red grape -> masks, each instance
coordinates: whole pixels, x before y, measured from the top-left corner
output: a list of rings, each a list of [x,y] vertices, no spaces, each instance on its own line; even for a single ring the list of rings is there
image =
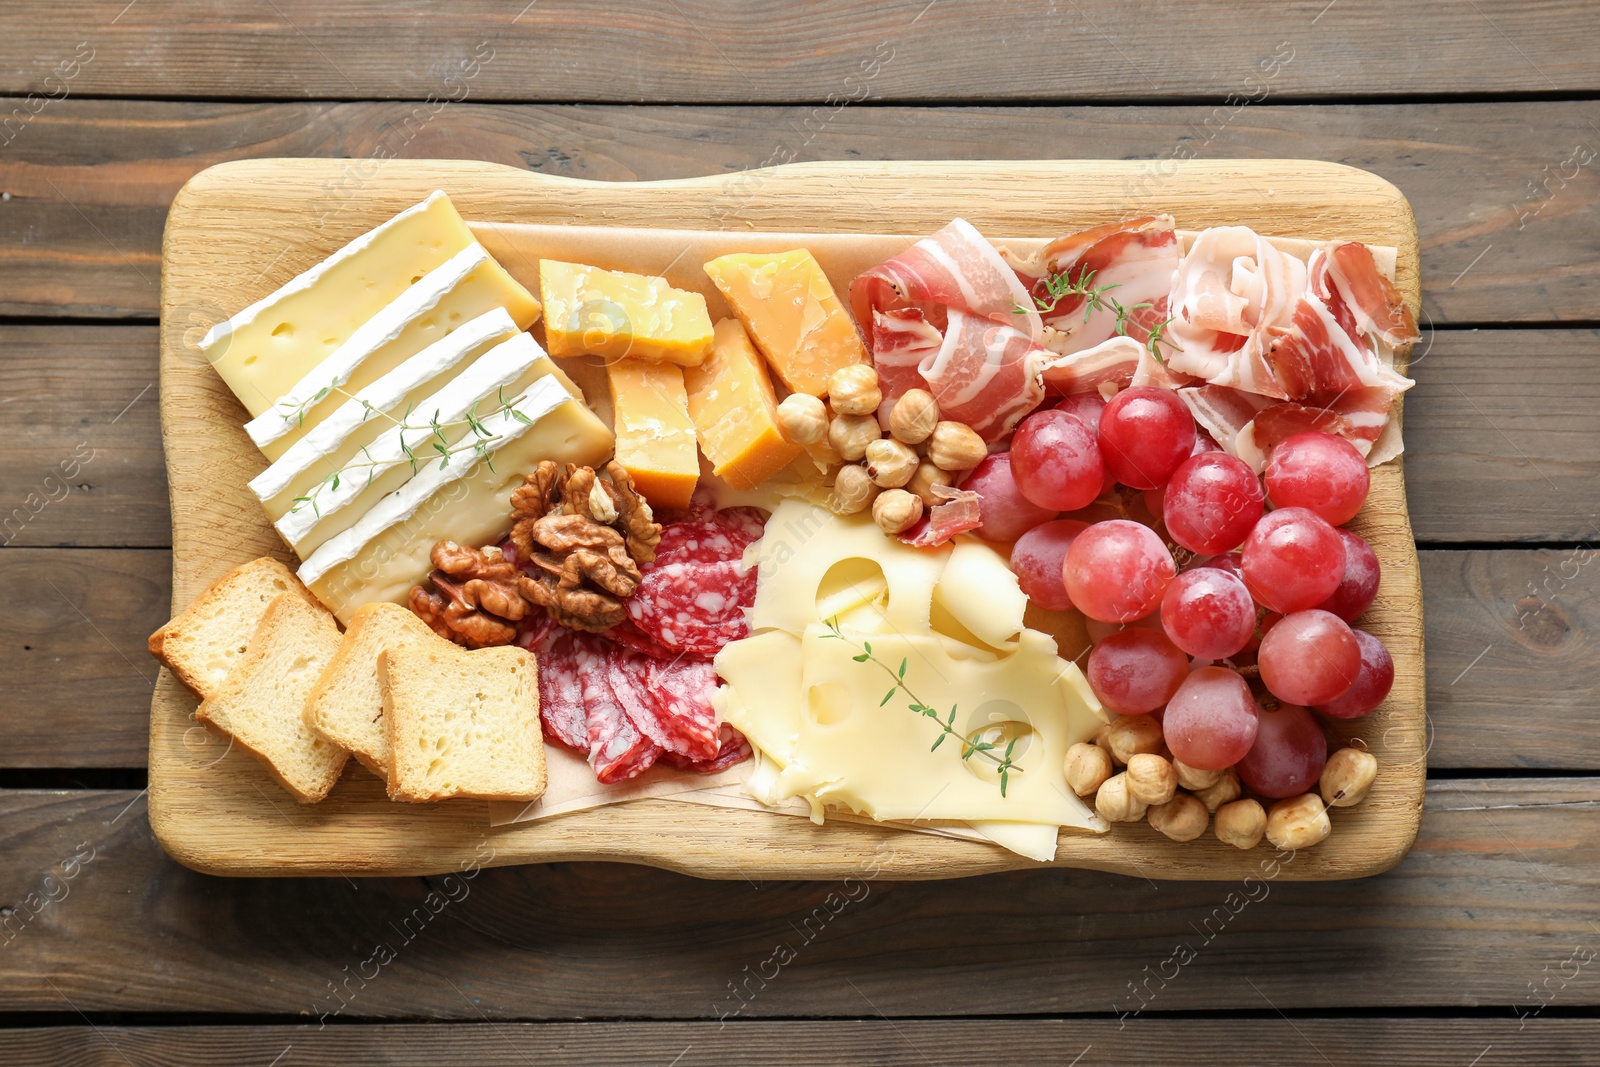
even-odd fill
[[[1055,410],[1064,411],[1077,417],[1092,431],[1098,431],[1100,417],[1106,406],[1106,400],[1097,392],[1076,393],[1065,397],[1054,405]]]
[[[1360,647],[1361,661],[1359,672],[1352,686],[1344,693],[1330,701],[1316,705],[1315,710],[1331,717],[1345,719],[1357,718],[1369,713],[1381,704],[1391,690],[1394,679],[1394,665],[1388,650],[1378,638],[1362,630],[1354,630],[1353,634]]]
[[[1010,557],[1011,568],[1017,574],[1020,588],[1034,604],[1045,610],[1058,611],[1071,609],[1073,605],[1064,583],[1063,569],[1066,553],[1076,535],[1088,527],[1087,523],[1075,520],[1062,519],[1043,523],[1024,533],[1013,546]]]
[[[1343,543],[1334,528],[1310,510],[1286,506],[1264,516],[1247,535],[1242,551],[1242,574],[1254,598],[1264,606],[1284,614],[1315,607],[1332,595],[1342,579],[1345,563]]]
[[[1198,566],[1223,570],[1243,579],[1242,560],[1241,552],[1231,552],[1212,557]]]
[[[1222,667],[1209,666],[1196,669],[1187,676],[1167,704],[1162,722],[1164,737],[1175,758],[1191,767],[1204,770],[1219,770],[1233,765],[1249,751],[1257,735],[1258,709],[1244,680],[1235,672]]]
[[[979,537],[996,542],[1012,542],[1029,529],[1056,517],[1056,512],[1033,504],[1022,494],[1015,481],[1008,453],[991,454],[980,462],[960,488],[975,491],[979,498],[982,523],[975,532]]]
[[[1099,444],[1107,467],[1119,482],[1137,489],[1150,489],[1166,483],[1177,466],[1192,453],[1195,442],[1195,423],[1186,405],[1170,389],[1136,386],[1123,390],[1108,402],[1099,422]]]
[[[1164,594],[1160,615],[1166,635],[1184,652],[1202,659],[1222,659],[1240,652],[1251,640],[1256,622],[1255,605],[1242,579],[1220,568],[1198,568],[1178,575]]]
[[[1267,492],[1275,507],[1303,507],[1314,511],[1332,525],[1337,526],[1349,521],[1358,513],[1368,493],[1370,477],[1365,460],[1350,442],[1333,434],[1312,431],[1290,435],[1274,448],[1263,475]]]
[[[1202,430],[1197,430],[1195,446],[1192,454],[1200,454],[1206,452],[1222,451],[1222,449],[1208,433]]]
[[[1262,637],[1258,658],[1262,682],[1273,695],[1290,704],[1319,705],[1332,701],[1350,689],[1359,674],[1362,660],[1361,649],[1349,627],[1337,617],[1325,611],[1313,609],[1287,615]]]
[[[1096,645],[1089,655],[1086,674],[1090,685],[1105,707],[1119,714],[1130,715],[1152,712],[1166,704],[1187,675],[1189,665],[1187,657],[1159,631],[1142,628],[1129,628],[1110,635]]]
[[[1225,552],[1240,545],[1261,517],[1263,509],[1263,494],[1259,479],[1246,463],[1221,451],[1199,453],[1183,461],[1173,473],[1166,487],[1164,516],[1167,529],[1173,540],[1189,550],[1206,554]]]
[[[1087,616],[1107,622],[1127,622],[1144,617],[1154,610],[1176,572],[1174,560],[1159,536],[1147,527],[1133,521],[1119,519],[1095,524],[1079,534],[1070,547],[1064,563],[1064,581],[1073,604]]]
[[[1253,745],[1238,763],[1236,768],[1243,783],[1254,793],[1270,799],[1282,799],[1306,793],[1316,787],[1326,760],[1326,740],[1319,723],[1305,707],[1283,703],[1274,710],[1261,710]]]
[[[1012,472],[1018,488],[1026,499],[1040,507],[1060,511],[1072,511],[1087,506],[1099,495],[1104,481],[1104,467],[1095,434],[1081,419],[1064,411],[1046,410],[1029,415],[1016,430],[1010,450]]]
[[[1334,614],[1348,623],[1353,623],[1368,609],[1376,595],[1380,578],[1381,569],[1376,555],[1368,543],[1350,531],[1341,528],[1337,530],[1343,543],[1345,556],[1343,574],[1339,585],[1328,599],[1317,606]]]
[[[1141,628],[1162,632],[1162,628],[1158,612],[1153,612],[1145,617],[1125,623],[1117,622],[1107,622],[1085,617],[1085,629],[1091,643],[1098,644],[1110,635],[1134,628]]]

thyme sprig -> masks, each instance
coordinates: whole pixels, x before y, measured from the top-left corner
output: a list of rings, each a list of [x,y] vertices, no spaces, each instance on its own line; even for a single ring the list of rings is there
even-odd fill
[[[980,755],[996,765],[1002,798],[1006,797],[1010,773],[1014,770],[1022,774],[1023,769],[1015,765],[1014,750],[1019,738],[1012,738],[1005,746],[1003,754],[997,754],[998,743],[973,740],[954,728],[957,706],[952,704],[947,717],[918,697],[905,682],[909,660],[902,658],[897,670],[876,656],[869,641],[863,640],[859,644],[845,636],[835,617],[827,620],[828,638],[840,640],[859,651],[852,658],[855,662],[873,664],[891,676],[893,683],[880,702],[879,707],[885,706],[900,692],[909,698],[908,710],[934,721],[941,731],[929,750],[936,752],[947,738],[956,737],[962,746],[961,759],[966,762],[974,755]]]
[[[357,396],[365,411],[364,420],[377,416],[392,422],[400,430],[400,447],[414,474],[437,454],[442,470],[453,456],[471,449],[494,471],[490,447],[504,436],[492,433],[484,423],[487,418],[506,414],[526,425],[532,425],[532,420],[507,400],[503,386],[497,395],[499,406],[486,417],[477,415],[478,404],[474,404],[461,420],[441,420],[437,410],[427,422],[412,424],[414,405],[410,405],[399,420]],[[324,490],[337,491],[345,476],[354,471],[367,470],[367,485],[390,463],[373,459],[369,446],[363,446],[360,453],[366,461],[346,465],[326,476],[308,493],[294,498],[293,512],[309,504],[320,519],[317,499]],[[470,438],[452,445],[446,430],[461,427],[470,427]],[[427,434],[415,447],[406,440],[406,432],[428,430]]]
[[[1084,323],[1088,322],[1093,312],[1106,309],[1115,315],[1115,331],[1118,336],[1127,336],[1128,321],[1135,312],[1153,307],[1149,301],[1126,306],[1107,294],[1122,283],[1112,283],[1100,286],[1093,285],[1098,271],[1082,267],[1074,278],[1070,269],[1042,278],[1048,298],[1034,297],[1033,302],[1039,312],[1050,312],[1066,297],[1077,296],[1084,297]],[[1163,334],[1174,318],[1170,317],[1150,327],[1144,346],[1159,363],[1165,366],[1166,360],[1160,346],[1176,347]],[[1028,309],[1018,305],[1013,308],[1018,313],[1025,313]]]

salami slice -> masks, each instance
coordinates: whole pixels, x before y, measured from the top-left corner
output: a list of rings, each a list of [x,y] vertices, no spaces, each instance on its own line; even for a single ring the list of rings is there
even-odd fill
[[[714,670],[708,661],[687,659],[671,662],[634,657],[645,668],[636,691],[639,702],[626,704],[629,716],[640,730],[666,751],[694,760],[710,760],[718,754],[718,723],[709,698],[717,684]],[[613,676],[614,690],[618,684]]]
[[[561,629],[534,651],[536,655],[541,727],[547,737],[577,751],[587,753],[589,748],[586,724],[586,708],[583,683],[577,658],[576,637],[571,630]]]
[[[672,563],[698,562],[709,563],[741,559],[746,542],[738,532],[723,523],[708,519],[703,521],[681,522],[664,527],[654,563],[649,567],[657,567]]]
[[[763,536],[767,514],[758,508],[747,506],[738,506],[720,509],[711,517],[714,522],[726,528],[743,542],[741,549],[758,540]]]
[[[746,609],[755,601],[756,573],[735,559],[710,563],[674,562],[659,564],[646,571],[638,588],[626,602],[629,618],[638,628],[671,650],[713,654],[729,643],[749,635]]]
[[[752,757],[753,751],[748,741],[741,732],[732,726],[725,723],[720,726],[720,748],[716,757],[710,760],[690,760],[676,753],[664,752],[661,759],[676,769],[703,774],[719,773]]]
[[[626,620],[602,632],[600,636],[613,643],[629,650],[657,659],[670,660],[680,657],[683,653],[666,647],[654,638],[640,630],[630,621]]]
[[[634,726],[609,684],[606,663],[610,646],[593,638],[576,637],[579,647],[577,658],[582,685],[589,762],[601,783],[612,783],[629,779],[649,768],[662,751]]]

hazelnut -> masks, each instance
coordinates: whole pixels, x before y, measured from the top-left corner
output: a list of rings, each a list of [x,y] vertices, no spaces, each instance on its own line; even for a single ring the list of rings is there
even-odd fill
[[[1280,849],[1296,850],[1313,846],[1326,839],[1331,832],[1331,825],[1322,798],[1310,793],[1276,802],[1267,814],[1265,833],[1269,842]]]
[[[906,485],[914,475],[919,464],[919,457],[910,446],[891,438],[883,438],[870,442],[867,446],[864,458],[867,470],[876,484],[886,488],[897,488]]]
[[[1104,782],[1096,793],[1095,810],[1109,822],[1132,822],[1143,818],[1147,809],[1147,805],[1133,797],[1127,787],[1127,774],[1117,774]]]
[[[987,455],[987,446],[981,437],[964,423],[951,421],[939,421],[935,427],[929,439],[928,456],[935,465],[946,471],[961,471],[975,468]]]
[[[1320,780],[1320,793],[1323,800],[1329,807],[1350,807],[1360,803],[1366,796],[1376,776],[1378,765],[1376,758],[1370,753],[1360,749],[1346,747],[1337,751],[1326,762]]]
[[[835,412],[844,415],[869,415],[876,411],[882,399],[877,371],[871,366],[866,364],[856,364],[838,370],[830,377],[828,391],[829,400]]]
[[[1155,753],[1135,753],[1130,756],[1127,766],[1128,787],[1133,796],[1149,805],[1162,805],[1173,799],[1178,785],[1176,773],[1168,761]]]
[[[1222,842],[1241,849],[1250,849],[1256,847],[1263,837],[1267,823],[1267,814],[1257,800],[1248,798],[1228,802],[1216,810],[1215,835]]]
[[[789,442],[804,446],[816,445],[824,440],[828,431],[828,420],[826,407],[821,399],[804,393],[793,393],[777,405],[777,422],[780,433]]]
[[[1110,739],[1111,724],[1107,723],[1099,727],[1092,740],[1095,745],[1103,749],[1110,755],[1111,753]]]
[[[905,488],[919,496],[927,506],[931,507],[946,502],[931,491],[933,486],[950,486],[954,480],[950,472],[942,470],[929,461],[922,460]]]
[[[1205,830],[1209,821],[1209,814],[1201,802],[1189,794],[1176,794],[1166,802],[1152,806],[1148,810],[1148,822],[1155,829],[1174,841],[1186,842],[1199,837]]]
[[[1096,793],[1113,772],[1112,762],[1108,752],[1094,744],[1080,743],[1069,747],[1065,761],[1065,776],[1068,784],[1078,796],[1088,796]]]
[[[895,401],[890,411],[889,430],[893,437],[907,444],[916,445],[928,439],[934,431],[939,420],[939,411],[937,402],[930,392],[922,389],[911,389]]]
[[[904,489],[892,488],[881,492],[874,500],[872,506],[873,519],[884,533],[892,535],[900,533],[916,523],[922,517],[923,505],[921,499]]]
[[[841,414],[834,417],[828,428],[828,441],[844,460],[851,462],[859,461],[864,457],[868,444],[881,438],[882,434],[876,418],[870,415],[857,415]]]
[[[841,467],[836,476],[833,490],[828,502],[829,508],[839,515],[855,514],[865,510],[878,494],[879,489],[864,467],[852,464]]]
[[[1204,803],[1209,811],[1217,811],[1221,806],[1239,798],[1242,792],[1239,777],[1234,769],[1230,768],[1222,772],[1222,777],[1212,786],[1195,790],[1194,795]]]
[[[1116,716],[1106,735],[1112,757],[1120,764],[1127,765],[1133,755],[1143,753],[1155,753],[1160,749],[1162,742],[1161,724],[1149,715]]]
[[[1224,770],[1204,770],[1192,767],[1173,758],[1172,763],[1180,786],[1191,791],[1207,789],[1216,784],[1223,776]]]

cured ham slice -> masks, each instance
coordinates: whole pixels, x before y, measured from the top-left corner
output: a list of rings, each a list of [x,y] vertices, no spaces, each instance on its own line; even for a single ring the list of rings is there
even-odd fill
[[[944,502],[933,506],[923,518],[898,536],[904,543],[919,547],[934,547],[945,543],[958,534],[976,529],[982,525],[981,502],[977,492],[936,485],[931,488],[932,494]]]
[[[1120,331],[1141,344],[1147,341],[1153,326],[1166,320],[1173,277],[1179,266],[1179,247],[1172,217],[1157,214],[1097,227],[1054,240],[1026,260],[1003,252],[1039,302],[1050,302],[1048,278],[1063,275],[1070,279],[1087,279],[1090,288],[1111,287],[1097,307],[1088,307],[1088,296],[1075,294],[1062,297],[1040,315],[1046,329],[1043,344],[1060,354],[1069,355],[1098,348],[1108,340],[1119,336],[1119,318],[1112,301],[1128,310]]]
[[[939,351],[919,362],[917,370],[936,400],[942,417],[965,423],[988,442],[1005,437],[1025,415],[1038,406],[1046,393],[1039,376],[1052,354],[1025,334],[1009,326],[952,308]]]
[[[873,313],[908,308],[922,311],[926,323],[943,332],[945,309],[953,309],[1008,325],[1037,341],[1042,325],[1024,286],[993,246],[969,223],[959,218],[900,254],[856,277],[850,287],[852,307],[857,323],[874,322]]]
[[[1374,335],[1393,348],[1412,343],[1420,338],[1415,319],[1392,282],[1378,269],[1370,249],[1360,242],[1337,242],[1330,245],[1327,254],[1328,276],[1342,301],[1353,313],[1355,325],[1361,332]]]
[[[1266,395],[1280,395],[1265,350],[1265,330],[1288,330],[1307,284],[1307,264],[1284,253],[1247,227],[1219,227],[1200,232],[1177,270],[1169,300],[1172,321],[1164,333],[1178,348],[1167,360],[1172,371]]]

